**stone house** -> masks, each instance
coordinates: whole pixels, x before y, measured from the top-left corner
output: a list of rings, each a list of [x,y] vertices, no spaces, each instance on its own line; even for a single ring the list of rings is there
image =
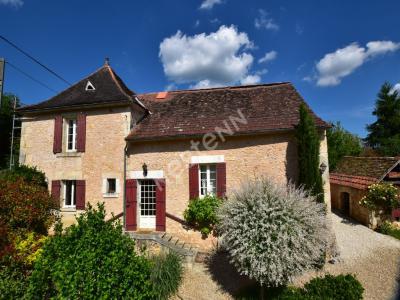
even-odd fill
[[[298,112],[299,106],[304,101],[291,83],[283,83],[137,94],[128,88],[109,65],[105,65],[98,70],[49,100],[19,109],[23,116],[19,162],[37,167],[46,173],[52,195],[60,200],[62,216],[65,223],[70,224],[87,203],[105,202],[106,211],[122,217],[126,231],[165,231],[205,249],[213,245],[213,238],[203,240],[200,233],[189,228],[182,221],[184,211],[190,199],[210,194],[214,194],[223,197],[239,186],[242,181],[259,176],[267,176],[282,183],[297,179],[297,159],[294,129],[299,120]],[[310,110],[320,133],[321,145],[320,165],[328,165],[327,145],[325,131],[328,125]],[[329,170],[323,172],[325,199],[330,199]]]
[[[340,211],[344,214],[371,228],[375,228],[377,224],[376,218],[364,207],[359,204],[362,197],[366,195],[368,187],[373,184],[381,182],[388,182],[400,187],[400,172],[399,159],[394,157],[357,157],[345,156],[338,164],[334,172],[330,172],[331,196],[331,207]],[[400,217],[399,210],[394,210],[392,214],[393,218],[397,219]]]

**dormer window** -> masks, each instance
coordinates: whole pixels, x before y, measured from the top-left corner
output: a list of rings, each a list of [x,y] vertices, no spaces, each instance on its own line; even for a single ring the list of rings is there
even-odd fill
[[[88,91],[94,91],[95,89],[94,85],[89,81],[88,81],[86,85],[86,86],[85,90]]]

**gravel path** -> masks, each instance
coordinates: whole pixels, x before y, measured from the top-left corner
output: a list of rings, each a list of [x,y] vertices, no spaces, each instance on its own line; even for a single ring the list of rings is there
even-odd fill
[[[388,299],[396,299],[396,293],[399,288],[397,279],[400,268],[400,241],[389,236],[378,233],[360,224],[343,218],[335,214],[332,214],[332,223],[334,231],[336,235],[337,243],[340,253],[340,262],[332,265],[328,263],[320,273],[313,272],[301,277],[295,284],[300,284],[306,282],[312,277],[326,273],[337,274],[351,273],[356,275],[364,287],[364,299],[368,300],[371,299],[383,300]]]
[[[321,276],[327,273],[336,275],[350,273],[355,274],[365,288],[364,299],[382,300],[395,299],[396,292],[399,288],[397,278],[400,267],[400,241],[388,236],[377,233],[360,224],[344,219],[336,214],[332,214],[332,222],[340,254],[340,262],[335,264],[327,264],[322,271],[308,273],[295,280],[295,284],[299,286],[316,276]],[[242,286],[248,284],[244,278],[239,276],[229,264],[224,257],[217,257],[214,262],[208,265],[196,263],[192,268],[186,269],[184,279],[177,296],[172,299],[217,299],[232,299],[231,292]]]

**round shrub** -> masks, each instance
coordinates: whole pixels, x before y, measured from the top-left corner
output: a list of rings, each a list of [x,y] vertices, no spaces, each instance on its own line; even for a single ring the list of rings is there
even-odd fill
[[[10,230],[23,229],[40,233],[47,233],[47,229],[54,223],[55,217],[55,212],[59,207],[59,202],[52,198],[48,193],[47,189],[33,182],[28,182],[21,178],[18,178],[14,181],[4,180],[0,180],[0,218],[9,225]]]
[[[392,210],[398,208],[400,204],[398,192],[397,188],[393,184],[383,183],[377,183],[379,184],[374,184],[368,187],[368,191],[367,195],[362,198],[360,202],[361,205],[366,207],[371,210],[377,211],[379,214],[380,210],[383,214],[390,215]]]
[[[308,269],[313,268],[318,260],[325,254],[326,242],[326,228],[325,205],[317,202],[315,197],[310,195],[302,189],[297,189],[291,184],[284,186],[275,184],[264,178],[245,183],[223,203],[218,213],[219,219],[218,231],[221,236],[224,247],[228,250],[232,262],[241,274],[247,275],[264,286],[275,287],[284,285],[294,276],[299,274]]]
[[[178,291],[179,286],[182,280],[183,267],[182,266],[182,260],[180,256],[174,252],[169,252],[167,255],[163,254],[156,256],[152,258],[152,264],[151,281],[153,285],[154,291],[155,299],[167,299]]]
[[[202,234],[206,236],[211,233],[215,226],[217,222],[217,216],[216,212],[222,201],[222,200],[216,197],[217,196],[208,195],[203,198],[198,198],[190,200],[188,207],[184,212],[184,217],[185,221],[196,228],[198,228]]]
[[[45,173],[37,169],[36,167],[32,167],[24,165],[20,165],[13,168],[15,169],[9,170],[5,170],[0,172],[0,178],[6,180],[11,181],[15,181],[21,178],[30,183],[36,184],[43,187],[47,189],[48,187],[45,175]]]
[[[354,276],[349,274],[345,275],[341,275],[335,276],[329,274],[322,278],[315,278],[306,284],[303,289],[303,293],[307,296],[308,299],[316,299],[339,300],[359,300],[363,299],[363,293],[364,289],[361,284]]]
[[[86,212],[77,217],[77,224],[67,228],[63,234],[61,226],[56,226],[56,234],[45,243],[42,253],[36,261],[30,279],[28,291],[28,298],[35,299],[48,299],[54,297],[58,299],[151,299],[153,295],[153,288],[150,280],[151,264],[145,257],[136,255],[134,248],[134,241],[122,233],[122,226],[116,222],[106,222],[104,204],[99,204],[97,210],[89,206]]]

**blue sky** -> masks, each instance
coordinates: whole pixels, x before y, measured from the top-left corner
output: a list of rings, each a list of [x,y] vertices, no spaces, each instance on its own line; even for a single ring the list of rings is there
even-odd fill
[[[76,82],[101,66],[105,57],[110,57],[112,66],[130,88],[137,93],[198,87],[291,81],[318,115],[329,121],[340,121],[350,131],[365,137],[365,124],[375,121],[372,112],[377,92],[384,80],[396,84],[400,82],[400,36],[399,1],[240,1],[236,0],[126,1],[108,1],[0,0],[0,33],[31,54],[71,82]],[[16,93],[25,104],[36,103],[50,97],[55,94],[6,66],[5,91]],[[66,85],[0,40],[0,56],[60,92]]]

